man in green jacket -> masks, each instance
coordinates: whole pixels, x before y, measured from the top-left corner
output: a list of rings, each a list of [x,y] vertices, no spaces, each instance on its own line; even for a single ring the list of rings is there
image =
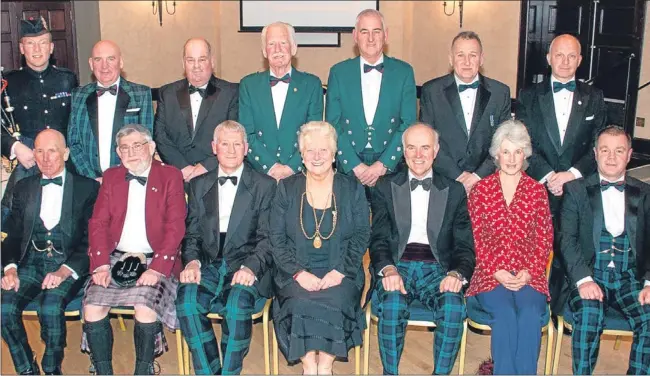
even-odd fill
[[[359,57],[343,61],[333,66],[329,74],[326,107],[326,120],[336,128],[338,133],[338,161],[339,169],[346,173],[353,172],[366,187],[374,186],[378,178],[390,170],[395,170],[403,155],[401,140],[402,134],[407,127],[416,121],[416,88],[413,69],[408,63],[385,55],[383,51],[388,35],[382,14],[375,9],[368,9],[361,12],[357,17],[353,36],[360,53]]]
[[[296,55],[297,47],[295,40],[295,29],[290,25],[281,21],[263,27],[261,38],[263,55],[268,60],[269,70],[248,75],[241,80],[239,96],[239,121],[245,126],[248,136],[248,160],[255,169],[279,180],[303,170],[301,156],[298,150],[297,136],[302,125],[312,120],[323,121],[323,104],[322,85],[319,78],[311,74],[299,71],[292,67],[292,57]]]

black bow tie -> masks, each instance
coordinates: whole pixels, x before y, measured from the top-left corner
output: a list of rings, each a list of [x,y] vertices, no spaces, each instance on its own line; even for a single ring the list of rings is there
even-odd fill
[[[42,178],[40,181],[40,185],[43,186],[45,186],[52,183],[53,184],[60,186],[62,186],[62,178],[63,177],[59,176],[58,177],[51,179]]]
[[[553,92],[556,93],[562,90],[563,89],[565,89],[569,91],[574,92],[576,88],[576,84],[575,80],[573,80],[566,83],[557,82],[553,82]]]
[[[237,180],[238,180],[236,176],[221,176],[217,178],[219,183],[222,187],[226,182],[226,181],[231,180],[233,185],[237,186]]]
[[[419,180],[413,177],[410,181],[410,187],[411,191],[415,190],[420,184],[425,191],[429,191],[431,189],[432,183],[432,179],[433,178],[429,177],[422,180]]]
[[[372,66],[374,65],[365,64],[364,62],[364,68],[363,66],[364,72],[365,73],[367,73],[373,70],[374,69],[381,73],[383,73],[384,67],[384,63],[382,63]]]
[[[269,80],[270,82],[270,86],[272,87],[276,86],[279,82],[283,82],[289,84],[291,81],[291,77],[289,73],[288,73],[283,76],[284,77],[279,78],[272,76],[271,75]]]
[[[601,190],[602,191],[606,191],[608,188],[613,187],[618,190],[618,191],[623,192],[625,188],[625,182],[623,181],[613,182],[609,182],[605,180],[601,180],[600,184]]]
[[[117,93],[117,85],[113,85],[107,88],[98,86],[96,90],[96,94],[99,98],[100,97],[105,93],[107,92],[111,94],[112,95],[116,95]]]
[[[147,177],[141,176],[136,176],[128,172],[127,171],[125,178],[126,181],[129,182],[134,179],[143,186],[145,185],[147,181]]]
[[[190,95],[195,93],[198,92],[201,97],[204,98],[206,97],[206,89],[204,88],[198,88],[192,85],[189,85],[189,93]]]
[[[464,91],[468,89],[478,89],[479,85],[479,81],[476,81],[470,84],[462,84],[458,85],[458,87],[459,93]]]

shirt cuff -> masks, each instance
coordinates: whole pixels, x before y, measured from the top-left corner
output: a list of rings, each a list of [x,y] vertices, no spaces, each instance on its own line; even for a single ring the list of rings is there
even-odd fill
[[[18,141],[13,143],[10,150],[10,154],[9,158],[10,160],[14,160],[16,158],[15,149],[15,148],[18,143]]]
[[[571,167],[568,171],[572,173],[575,177],[577,179],[582,178],[583,176],[580,171],[573,167]]]
[[[644,286],[645,287],[646,287],[650,286],[650,281],[646,280],[645,279]]]
[[[78,275],[72,268],[65,264],[61,265],[67,269],[72,272],[71,277],[76,280],[80,277]]]
[[[580,279],[576,284],[576,287],[580,287],[583,284],[587,282],[592,282],[594,281],[592,277],[590,276]]]
[[[17,264],[13,263],[6,265],[3,270],[5,272],[10,269],[13,268],[17,269]]]
[[[480,182],[481,178],[478,174],[477,174],[475,173],[476,172],[472,173]]]
[[[539,181],[541,184],[545,184],[551,174],[555,173],[556,172],[552,171],[547,174]]]
[[[107,266],[108,265],[109,267],[109,272],[110,270],[110,266],[109,264],[104,264],[106,265],[102,265],[98,267],[93,270],[93,274],[97,272],[97,270],[103,267],[103,266]]]
[[[396,269],[395,265],[387,265],[378,272],[378,276],[382,277],[384,276],[383,273],[386,268],[391,267],[395,267]]]

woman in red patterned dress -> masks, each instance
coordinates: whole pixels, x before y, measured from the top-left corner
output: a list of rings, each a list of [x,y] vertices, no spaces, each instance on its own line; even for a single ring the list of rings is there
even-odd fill
[[[476,250],[476,268],[467,293],[468,299],[476,299],[481,308],[491,316],[489,324],[492,328],[491,349],[494,362],[494,374],[536,374],[541,340],[542,317],[545,312],[549,293],[545,269],[553,241],[553,231],[548,199],[544,186],[524,173],[527,166],[526,158],[532,154],[531,140],[522,122],[507,120],[495,132],[489,152],[497,167],[497,172],[480,180],[470,192],[468,203]]]

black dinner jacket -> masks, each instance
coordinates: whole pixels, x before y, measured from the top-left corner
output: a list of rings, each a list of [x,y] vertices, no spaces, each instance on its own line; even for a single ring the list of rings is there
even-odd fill
[[[593,276],[594,265],[596,256],[596,250],[600,245],[600,237],[603,226],[603,210],[599,176],[597,172],[584,179],[580,179],[567,183],[564,188],[564,197],[561,213],[560,246],[559,258],[566,273],[565,283],[562,290],[555,292],[557,303],[552,306],[563,307],[570,290],[574,288],[579,280],[588,276]],[[633,256],[636,260],[637,269],[636,274],[639,280],[650,280],[650,185],[630,176],[626,176],[625,199],[625,228],[629,238]],[[554,291],[550,294],[554,298]]]
[[[495,129],[504,121],[511,118],[511,101],[509,87],[501,82],[479,75],[479,81],[473,115],[469,133],[465,121],[457,85],[453,73],[426,82],[422,87],[420,106],[420,121],[431,125],[439,132],[440,150],[435,161],[434,170],[449,178],[454,180],[460,176],[463,171],[475,173],[481,177],[487,176],[495,172],[495,166],[488,152]]]
[[[461,184],[434,171],[428,206],[427,234],[432,253],[445,271],[457,270],[470,282],[475,266],[474,245],[465,189]],[[373,191],[372,204],[372,232],[370,244],[371,274],[373,280],[379,271],[389,265],[397,265],[405,250],[411,229],[411,205],[421,205],[425,203],[411,203],[410,187],[407,169],[398,172],[381,177]]]
[[[270,297],[271,287],[271,276],[268,272],[272,265],[272,258],[270,254],[269,231],[269,214],[276,187],[275,179],[255,171],[248,164],[244,164],[240,181],[238,181],[236,195],[227,229],[219,229],[219,197],[218,168],[191,180],[189,185],[188,200],[189,208],[182,257],[184,265],[194,260],[199,260],[203,265],[207,265],[217,259],[221,232],[226,232],[225,242],[223,246],[223,257],[231,273],[236,272],[243,265],[252,270],[259,281],[258,290],[263,296]],[[225,184],[232,184],[229,180]]]
[[[201,163],[209,172],[217,168],[217,160],[213,154],[211,144],[214,130],[218,124],[226,120],[238,120],[238,99],[239,93],[238,84],[228,82],[213,76],[209,80],[206,90],[206,96],[201,103],[195,127],[193,127],[188,80],[184,79],[165,85],[160,88],[154,125],[154,137],[158,151],[163,161],[181,169],[190,165]]]
[[[61,217],[59,224],[63,237],[62,246],[66,259],[64,263],[75,271],[80,277],[88,274],[89,265],[88,250],[88,222],[92,214],[100,185],[97,181],[77,175],[67,171],[65,177]],[[5,232],[8,234],[2,245],[2,267],[12,263],[20,265],[30,247],[34,223],[40,217],[42,189],[40,182],[42,175],[38,174],[24,179],[18,182],[14,191],[12,211],[7,221]]]

